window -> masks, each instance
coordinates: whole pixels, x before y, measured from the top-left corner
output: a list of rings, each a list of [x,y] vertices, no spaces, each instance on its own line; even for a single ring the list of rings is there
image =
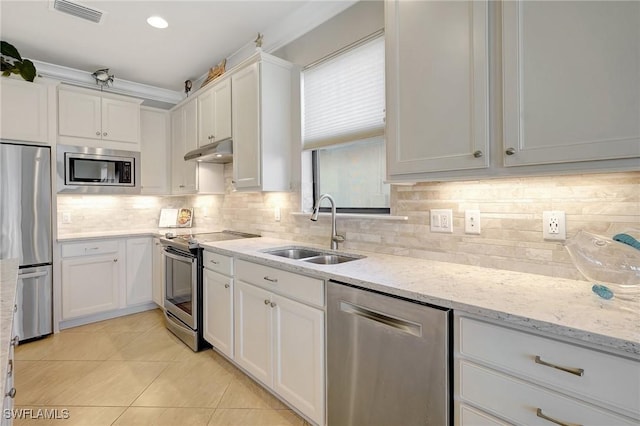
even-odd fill
[[[335,200],[339,211],[362,213],[389,213],[389,185],[383,183],[385,176],[384,120],[385,98],[384,75],[384,38],[377,34],[364,41],[337,53],[329,58],[307,68],[303,73],[303,149],[313,151],[314,201],[323,193],[330,193]]]

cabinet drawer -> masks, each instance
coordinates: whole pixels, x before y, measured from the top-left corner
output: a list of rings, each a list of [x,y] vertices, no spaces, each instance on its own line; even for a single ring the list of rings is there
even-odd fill
[[[205,268],[225,275],[229,276],[233,275],[233,258],[231,257],[208,251],[205,250],[203,253],[203,262]]]
[[[533,335],[523,332],[463,317],[460,321],[460,351],[463,356],[525,378],[531,379],[545,385],[549,385],[558,390],[575,394],[628,411],[635,416],[640,417],[639,407],[640,395],[640,362]],[[559,368],[565,368],[572,371],[566,371]],[[577,368],[582,370],[581,376]]]
[[[586,403],[576,400],[486,368],[464,361],[460,361],[461,380],[460,387],[461,398],[465,401],[480,407],[515,424],[549,426],[555,424],[572,424],[588,426],[617,425],[637,425],[633,420],[617,416]]]
[[[457,404],[458,406],[457,412],[459,417],[454,424],[458,426],[508,426],[508,423],[502,421],[486,413],[464,404]]]
[[[313,278],[281,270],[278,269],[241,260],[236,261],[235,274],[236,278],[244,281],[292,298],[321,307],[325,305],[324,296],[324,280]]]
[[[110,240],[106,241],[100,240],[102,241],[91,241],[79,243],[67,243],[62,245],[62,257],[64,258],[89,255],[118,252],[119,244],[118,240]]]

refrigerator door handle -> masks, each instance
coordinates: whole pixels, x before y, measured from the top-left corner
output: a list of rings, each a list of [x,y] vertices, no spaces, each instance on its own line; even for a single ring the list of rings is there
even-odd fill
[[[48,271],[42,271],[40,272],[36,272],[24,274],[20,274],[18,275],[18,279],[26,279],[39,277],[44,276],[48,274]]]

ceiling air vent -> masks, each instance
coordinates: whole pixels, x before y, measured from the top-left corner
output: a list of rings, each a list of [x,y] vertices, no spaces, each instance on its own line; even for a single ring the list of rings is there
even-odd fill
[[[65,13],[96,23],[100,23],[103,15],[103,12],[66,0],[54,0],[53,8],[61,12]]]

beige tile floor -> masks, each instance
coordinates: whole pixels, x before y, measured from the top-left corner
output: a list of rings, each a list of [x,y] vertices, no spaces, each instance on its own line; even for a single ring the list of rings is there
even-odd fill
[[[14,420],[16,426],[30,425],[45,426],[50,424],[63,426],[90,425],[164,425],[168,426],[215,425],[251,426],[256,425],[308,425],[305,421],[214,351],[210,350],[194,353],[164,327],[162,312],[154,310],[65,330],[47,338],[18,346],[16,352],[16,409],[32,410],[22,412],[31,418]],[[43,408],[58,415],[59,419],[43,420]]]

